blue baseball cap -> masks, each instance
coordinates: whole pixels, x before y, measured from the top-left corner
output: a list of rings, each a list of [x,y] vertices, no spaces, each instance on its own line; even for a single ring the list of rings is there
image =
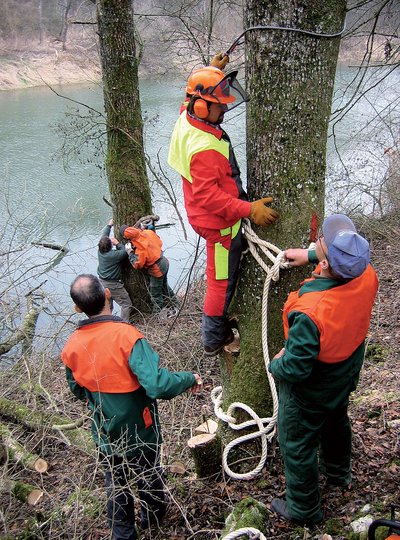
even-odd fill
[[[335,214],[326,218],[322,226],[322,230],[328,250],[328,258],[332,271],[338,276],[345,279],[352,279],[361,275],[365,270],[370,261],[370,250],[368,241],[358,234],[353,222],[346,216],[342,214]]]

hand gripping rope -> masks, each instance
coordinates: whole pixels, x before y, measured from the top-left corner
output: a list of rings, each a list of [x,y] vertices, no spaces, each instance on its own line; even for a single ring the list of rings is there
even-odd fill
[[[279,280],[279,272],[281,268],[289,268],[289,263],[283,262],[284,252],[272,244],[259,238],[251,228],[249,220],[243,219],[244,233],[249,245],[250,252],[265,272],[266,276],[263,289],[262,308],[262,341],[263,353],[267,377],[270,385],[273,402],[273,413],[271,417],[261,418],[248,406],[240,402],[235,402],[229,405],[226,413],[221,409],[222,399],[222,387],[218,386],[212,390],[211,397],[214,407],[214,414],[221,420],[228,423],[229,427],[235,430],[239,430],[254,426],[258,426],[258,431],[236,438],[225,447],[222,458],[223,470],[232,478],[242,480],[250,480],[257,476],[265,465],[267,454],[267,444],[275,436],[278,411],[278,398],[274,379],[267,369],[270,361],[267,338],[268,334],[268,323],[267,319],[268,305],[268,296],[271,280],[275,281]],[[257,438],[261,437],[262,452],[259,463],[253,470],[246,473],[235,473],[229,467],[227,462],[228,455],[231,449],[244,442]],[[253,419],[237,424],[233,414],[236,409],[242,409]],[[268,266],[259,252],[272,262],[272,267]]]

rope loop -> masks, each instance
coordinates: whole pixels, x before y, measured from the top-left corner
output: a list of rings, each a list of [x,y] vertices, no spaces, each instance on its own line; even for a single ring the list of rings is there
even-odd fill
[[[273,413],[271,417],[261,419],[250,406],[240,402],[232,402],[225,413],[222,408],[223,394],[222,386],[215,387],[211,392],[211,399],[214,405],[214,413],[217,418],[227,423],[235,431],[257,426],[257,430],[233,439],[224,449],[222,459],[223,470],[233,479],[242,480],[250,480],[256,477],[264,467],[267,459],[267,447],[275,435],[278,415],[278,397],[274,380],[268,369],[270,361],[268,346],[268,323],[267,319],[269,290],[271,281],[278,281],[280,276],[280,270],[289,268],[290,264],[284,261],[284,252],[272,244],[259,238],[252,229],[248,218],[242,221],[244,235],[248,242],[248,249],[266,274],[263,290],[262,305],[262,343],[265,368],[270,387],[273,404]],[[236,473],[229,468],[228,461],[228,454],[234,447],[259,437],[261,438],[261,454],[258,464],[251,471],[244,473]],[[249,527],[236,530],[224,536],[221,540],[232,540],[246,534],[253,539],[266,540],[265,536],[257,529]],[[238,409],[245,411],[252,419],[238,423],[234,415]],[[268,260],[272,265],[267,265]]]
[[[267,540],[265,536],[262,532],[255,528],[251,527],[243,527],[232,532],[227,534],[228,535],[223,536],[221,540],[233,540],[245,534],[249,536],[250,540]]]
[[[214,388],[211,393],[211,399],[214,405],[214,412],[216,417],[228,424],[230,428],[236,431],[253,427],[258,428],[254,431],[238,437],[230,442],[223,451],[222,462],[224,471],[232,478],[240,480],[250,480],[257,476],[264,467],[267,457],[267,447],[276,433],[276,428],[278,412],[278,398],[274,380],[268,369],[270,361],[268,347],[267,318],[269,289],[271,281],[278,281],[281,269],[289,268],[289,264],[284,261],[284,252],[272,244],[258,237],[251,227],[249,219],[243,219],[243,226],[244,235],[247,239],[250,252],[266,274],[263,290],[262,307],[262,340],[263,352],[266,374],[270,385],[273,404],[273,413],[271,417],[261,419],[248,405],[238,402],[231,403],[225,413],[222,408],[223,390],[221,386]],[[244,473],[235,473],[228,465],[228,454],[234,447],[259,437],[261,438],[261,455],[257,466],[251,471]],[[235,415],[239,410],[245,411],[251,419],[240,423],[236,420]]]

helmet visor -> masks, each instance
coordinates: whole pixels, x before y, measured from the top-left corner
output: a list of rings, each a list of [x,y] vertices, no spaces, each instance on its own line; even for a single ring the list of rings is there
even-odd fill
[[[248,102],[250,98],[247,93],[236,78],[238,71],[234,71],[229,73],[215,86],[209,96],[216,98],[217,102],[226,104],[228,109],[231,110],[244,102]]]

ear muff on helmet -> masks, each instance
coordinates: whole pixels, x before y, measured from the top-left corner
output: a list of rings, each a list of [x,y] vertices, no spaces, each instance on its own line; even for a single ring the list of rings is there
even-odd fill
[[[207,102],[205,100],[198,96],[193,96],[191,100],[190,106],[188,110],[194,114],[196,116],[201,119],[205,119],[208,116],[209,112],[209,106]]]

